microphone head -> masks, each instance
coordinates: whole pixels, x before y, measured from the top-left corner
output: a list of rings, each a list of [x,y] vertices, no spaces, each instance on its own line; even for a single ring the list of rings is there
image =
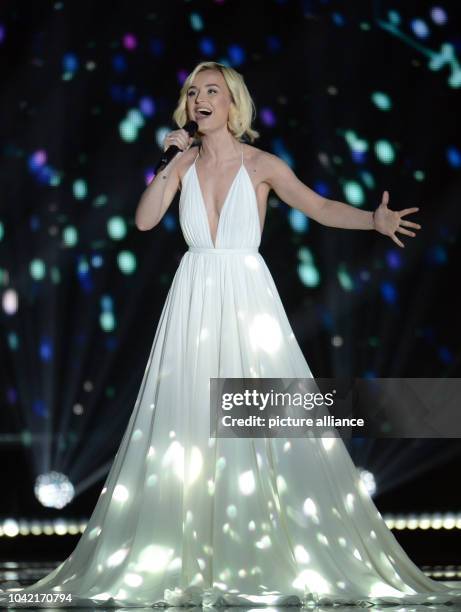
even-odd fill
[[[198,123],[192,120],[191,120],[184,125],[183,129],[187,131],[189,135],[189,136],[193,136],[197,130],[198,128]]]

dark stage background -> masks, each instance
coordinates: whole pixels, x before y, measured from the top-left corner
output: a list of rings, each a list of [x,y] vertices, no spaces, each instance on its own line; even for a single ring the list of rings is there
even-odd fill
[[[138,200],[152,176],[165,132],[176,127],[171,119],[183,80],[200,60],[216,60],[242,72],[257,107],[254,126],[262,135],[253,145],[284,158],[303,182],[322,195],[373,211],[386,188],[390,193],[390,208],[421,207],[411,219],[423,225],[415,239],[399,234],[405,249],[375,232],[334,229],[317,224],[270,194],[261,251],[272,273],[294,331],[315,377],[459,377],[461,372],[459,340],[459,250],[461,162],[460,93],[461,13],[458,2],[314,1],[197,1],[183,2],[71,1],[3,2],[0,8],[1,148],[0,275],[1,298],[0,443],[1,486],[0,523],[13,519],[84,519],[90,516],[132,411],[166,294],[185,247],[178,223],[178,196],[157,229],[139,233],[133,222]],[[382,513],[461,513],[459,486],[461,443],[456,439],[434,440],[355,440],[349,448],[356,463],[375,475],[375,502]],[[408,551],[419,563],[459,562],[461,518],[457,528],[396,531]],[[0,540],[1,559],[25,556],[58,559],[71,551],[78,535],[64,536],[50,549],[48,536],[14,536],[15,528],[4,528]],[[74,498],[61,508],[43,506],[33,491],[37,477],[53,470],[65,476],[74,488]]]

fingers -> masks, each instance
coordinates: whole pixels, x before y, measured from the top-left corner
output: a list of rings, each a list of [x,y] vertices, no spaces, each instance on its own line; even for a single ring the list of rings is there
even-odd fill
[[[382,199],[381,204],[384,204],[386,207],[389,201],[389,193],[386,189],[383,193],[383,195]]]
[[[412,227],[416,229],[421,229],[422,226],[419,224],[401,219],[400,222],[400,224],[405,226],[408,227]]]
[[[415,212],[419,210],[419,207],[411,207],[413,208],[404,209],[398,213],[402,216]]]
[[[399,246],[402,248],[404,248],[404,244],[394,235],[396,234],[392,234],[391,237],[394,242]]]
[[[164,141],[164,150],[168,149],[170,146],[175,145],[182,151],[184,151],[189,148],[193,141],[193,137],[189,136],[188,132],[183,129],[179,129],[171,132],[167,135]]]
[[[411,237],[415,237],[416,235],[415,233],[404,229],[400,227],[395,231],[398,231],[400,233],[411,236]]]

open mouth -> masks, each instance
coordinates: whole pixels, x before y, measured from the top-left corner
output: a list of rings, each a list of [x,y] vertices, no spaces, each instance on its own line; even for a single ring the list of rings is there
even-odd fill
[[[196,115],[198,118],[205,117],[209,117],[212,113],[213,112],[207,109],[199,109],[196,111]]]

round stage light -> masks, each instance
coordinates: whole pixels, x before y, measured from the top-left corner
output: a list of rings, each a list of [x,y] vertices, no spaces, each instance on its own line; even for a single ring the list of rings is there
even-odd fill
[[[74,494],[74,487],[66,475],[53,471],[38,476],[35,482],[34,491],[37,498],[43,506],[56,508],[58,509],[62,508],[72,501]]]

